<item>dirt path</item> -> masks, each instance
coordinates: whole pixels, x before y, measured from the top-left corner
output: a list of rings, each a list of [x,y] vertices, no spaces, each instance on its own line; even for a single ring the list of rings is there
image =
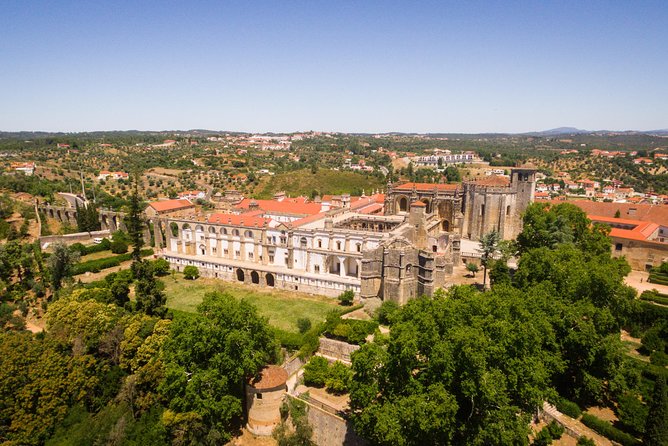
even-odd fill
[[[651,283],[648,282],[649,273],[642,271],[632,271],[625,279],[625,283],[630,286],[636,289],[640,293],[647,290],[651,290],[655,289],[661,293],[668,294],[668,286]]]
[[[613,443],[608,439],[602,436],[583,424],[583,423],[557,411],[555,407],[545,403],[543,407],[545,411],[550,413],[558,422],[574,432],[591,439],[599,446],[613,446]],[[557,445],[562,443],[553,443]]]

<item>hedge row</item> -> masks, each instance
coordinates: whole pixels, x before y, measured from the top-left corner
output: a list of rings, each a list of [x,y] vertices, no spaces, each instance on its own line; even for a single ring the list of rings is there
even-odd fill
[[[668,305],[668,296],[664,294],[650,291],[645,291],[640,295],[640,299],[646,301],[653,302],[664,305]]]
[[[667,275],[660,273],[651,273],[650,272],[648,282],[653,283],[664,285],[668,285],[668,275]]]
[[[562,398],[558,398],[554,403],[558,411],[575,419],[579,418],[582,412],[579,406],[575,403],[566,399]]]
[[[619,443],[625,446],[633,446],[641,444],[633,436],[618,429],[608,422],[600,419],[587,413],[583,413],[581,419],[582,423],[609,439]]]
[[[72,249],[80,253],[81,256],[89,255],[90,254],[110,250],[111,242],[106,238],[104,238],[101,243],[89,246],[86,246],[80,243],[76,243],[71,245],[70,249]]]
[[[132,253],[125,254],[83,262],[73,266],[72,271],[73,276],[89,272],[98,272],[105,269],[120,265],[121,263],[132,259]],[[145,249],[140,251],[142,257],[153,255],[154,251],[151,249]]]

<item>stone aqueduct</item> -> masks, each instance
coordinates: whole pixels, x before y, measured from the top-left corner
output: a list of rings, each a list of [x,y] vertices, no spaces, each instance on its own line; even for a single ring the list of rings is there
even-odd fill
[[[72,226],[76,226],[77,222],[77,209],[64,206],[55,206],[45,203],[37,203],[37,209],[48,218],[51,218]],[[119,212],[107,210],[98,210],[102,230],[108,230],[112,233],[118,230],[128,231],[125,221],[126,214]],[[159,242],[159,246],[164,246],[162,237],[158,237],[158,228],[164,228],[164,224],[160,218],[146,219],[150,227],[154,227],[155,240]],[[150,234],[148,228],[143,235],[146,241],[150,241]]]

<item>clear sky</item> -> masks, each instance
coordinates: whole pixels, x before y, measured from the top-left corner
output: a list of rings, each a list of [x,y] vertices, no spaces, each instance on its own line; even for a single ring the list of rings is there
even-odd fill
[[[208,129],[249,131],[450,132],[519,132],[569,126],[590,129],[668,129],[668,1],[455,1],[271,1],[73,1],[1,0],[0,5],[0,131],[41,130],[47,131]]]

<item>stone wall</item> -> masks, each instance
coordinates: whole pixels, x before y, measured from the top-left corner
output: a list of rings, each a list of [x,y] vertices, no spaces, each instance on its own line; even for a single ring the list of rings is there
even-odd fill
[[[351,364],[350,355],[361,347],[359,345],[349,344],[345,342],[322,337],[321,336],[318,353],[327,358],[337,360],[347,364]]]
[[[317,446],[362,446],[367,444],[364,440],[355,433],[350,422],[339,416],[313,404],[299,399],[307,405],[307,413],[308,421],[313,429],[313,435],[312,439]],[[291,395],[288,395],[289,398],[297,398]]]
[[[61,242],[70,245],[76,243],[83,243],[92,242],[96,238],[110,237],[110,230],[103,230],[101,231],[85,232],[62,235],[43,236],[39,238],[40,244],[42,247],[46,244],[52,244],[57,242]]]

